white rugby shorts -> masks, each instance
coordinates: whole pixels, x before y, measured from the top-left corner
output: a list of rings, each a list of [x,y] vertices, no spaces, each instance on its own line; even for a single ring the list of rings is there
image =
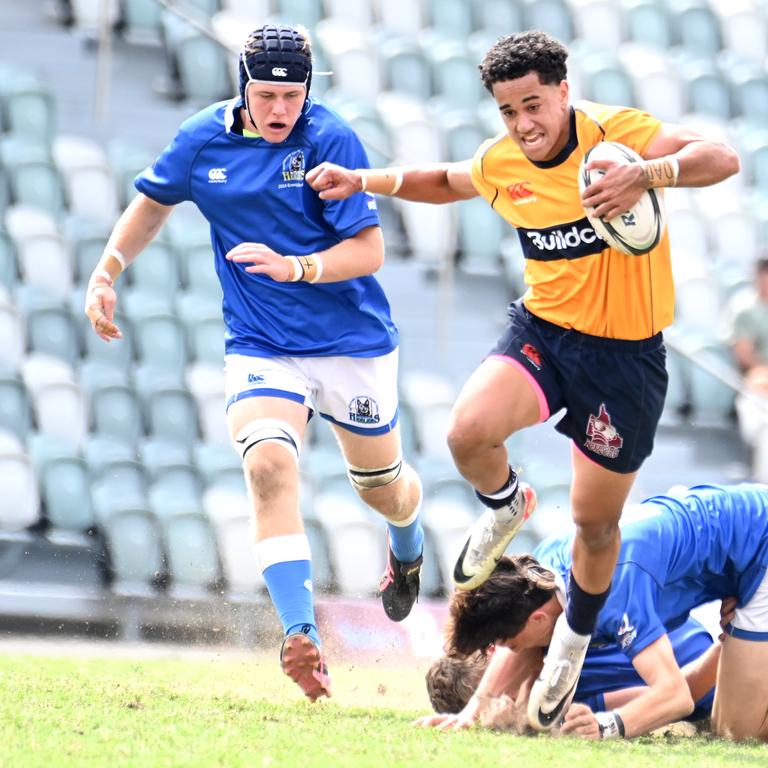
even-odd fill
[[[281,397],[303,404],[329,421],[351,431],[362,434],[382,434],[392,430],[398,419],[398,349],[386,355],[370,358],[346,357],[259,357],[237,354],[225,355],[226,410],[235,402],[251,397],[264,396]]]
[[[760,584],[751,599],[744,606],[736,608],[734,617],[727,632],[735,637],[748,640],[761,641],[768,641],[768,571],[766,571]]]

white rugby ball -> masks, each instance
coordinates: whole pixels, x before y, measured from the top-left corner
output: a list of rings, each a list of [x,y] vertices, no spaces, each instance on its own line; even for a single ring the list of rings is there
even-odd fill
[[[648,252],[658,245],[664,233],[666,225],[666,214],[662,195],[656,189],[648,189],[628,212],[609,220],[594,216],[591,208],[585,208],[586,215],[597,234],[613,248],[629,255],[640,255]],[[606,171],[598,170],[585,171],[586,165],[593,160],[611,160],[621,163],[634,163],[642,161],[641,156],[630,148],[617,142],[603,141],[594,146],[586,153],[579,169],[578,182],[580,193],[604,175]]]

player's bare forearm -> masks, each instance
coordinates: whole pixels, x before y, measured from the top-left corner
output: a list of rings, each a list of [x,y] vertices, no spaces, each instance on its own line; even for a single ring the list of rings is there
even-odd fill
[[[645,159],[649,160],[672,156],[677,160],[679,171],[675,185],[685,187],[703,187],[718,183],[739,172],[740,162],[738,155],[733,148],[722,142],[712,140],[679,126],[665,124],[643,155]]]
[[[153,240],[173,210],[173,206],[163,205],[139,193],[120,216],[105,247],[103,255],[95,270],[106,270],[113,279],[117,278],[122,270]]]
[[[324,263],[323,274],[319,282],[334,282],[372,274],[380,269],[384,261],[384,242],[381,229],[377,225],[362,230],[352,237],[344,240],[319,254]]]
[[[424,165],[378,169],[349,169],[326,162],[310,170],[306,176],[306,181],[315,189],[322,200],[341,200],[360,192],[398,197],[405,200],[437,204],[448,203],[473,197],[478,195],[471,181],[469,162]]]

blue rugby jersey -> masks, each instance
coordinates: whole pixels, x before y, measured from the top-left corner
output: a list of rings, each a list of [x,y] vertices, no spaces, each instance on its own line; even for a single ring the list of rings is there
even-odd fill
[[[681,625],[694,607],[729,596],[738,596],[740,606],[749,601],[763,577],[768,563],[768,490],[765,485],[744,484],[736,486],[701,485],[692,487],[683,497],[653,496],[626,513],[622,521],[622,544],[608,599],[599,616],[593,643],[618,643],[630,660],[664,634]],[[572,536],[547,539],[533,551],[541,563],[566,579],[572,563]]]
[[[136,177],[135,188],[158,203],[171,206],[191,199],[210,224],[215,266],[223,291],[223,315],[227,330],[225,352],[259,356],[335,356],[372,357],[389,353],[398,346],[398,331],[391,318],[389,304],[380,285],[372,275],[328,284],[282,283],[244,271],[248,265],[226,261],[225,253],[243,242],[261,242],[283,255],[305,255],[324,250],[379,222],[374,196],[359,193],[344,201],[322,201],[304,180],[305,172],[325,160],[349,167],[370,167],[364,149],[351,128],[336,113],[308,98],[293,130],[284,142],[275,145],[261,138],[248,138],[232,131],[235,113],[243,104],[240,99],[214,104],[188,119],[154,164]]]
[[[645,683],[620,647],[614,643],[606,646],[591,645],[588,650],[575,695],[574,700],[589,706],[593,712],[606,710],[603,693],[644,685]],[[677,663],[681,668],[703,655],[713,644],[713,639],[700,622],[690,616],[683,625],[669,633],[669,638]],[[686,720],[698,720],[710,713],[714,696],[714,687],[697,702],[694,712]]]

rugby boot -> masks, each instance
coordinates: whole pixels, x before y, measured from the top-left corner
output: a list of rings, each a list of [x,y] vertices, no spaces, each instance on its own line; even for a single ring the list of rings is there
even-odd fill
[[[388,539],[387,567],[378,587],[385,613],[390,620],[397,622],[401,621],[407,617],[418,598],[420,586],[420,573],[423,560],[423,556],[419,556],[415,561],[406,563],[400,561],[395,557]]]
[[[537,502],[535,492],[531,486],[523,482],[519,482],[517,491],[509,506],[512,517],[508,522],[501,522],[497,520],[493,509],[488,509],[477,519],[468,532],[467,538],[455,565],[453,577],[455,586],[460,589],[469,590],[481,585],[492,572],[504,553],[509,543],[533,512]]]
[[[303,633],[294,633],[285,637],[280,650],[280,661],[283,672],[298,684],[305,696],[314,702],[322,696],[331,697],[331,680],[321,650],[312,639]]]

